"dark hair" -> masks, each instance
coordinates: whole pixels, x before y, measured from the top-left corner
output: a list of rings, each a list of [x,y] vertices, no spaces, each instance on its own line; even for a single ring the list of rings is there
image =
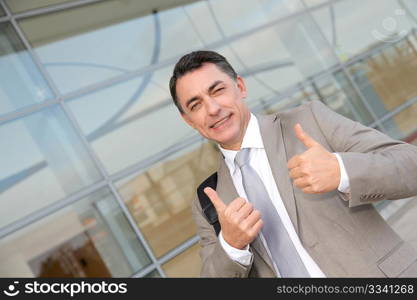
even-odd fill
[[[183,110],[178,102],[176,90],[176,86],[177,80],[183,76],[187,73],[197,69],[201,67],[205,63],[213,63],[222,71],[234,80],[237,78],[237,74],[233,68],[226,59],[226,58],[216,52],[212,51],[195,51],[182,56],[179,60],[174,67],[173,74],[170,80],[169,85],[170,92],[173,100],[179,111],[183,114]]]

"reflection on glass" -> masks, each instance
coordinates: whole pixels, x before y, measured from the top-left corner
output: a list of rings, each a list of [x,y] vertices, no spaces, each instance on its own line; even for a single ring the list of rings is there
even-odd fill
[[[333,75],[337,83],[346,95],[353,105],[351,113],[354,115],[354,119],[362,123],[362,124],[369,125],[373,123],[375,119],[371,114],[369,106],[367,101],[365,105],[364,101],[368,100],[360,97],[350,79],[346,75],[343,71],[338,71]],[[345,114],[341,110],[340,113]],[[351,79],[355,81],[355,78]],[[349,117],[349,115],[345,115]]]
[[[150,263],[149,259],[134,233],[122,211],[108,189],[103,189],[71,205],[66,207],[39,221],[0,240],[0,277],[128,277]]]
[[[281,12],[292,13],[299,10],[299,1],[278,1],[265,3],[261,5],[259,1],[247,1],[254,4],[256,8],[247,11],[243,8],[234,12],[228,10],[228,14],[239,13],[239,20],[224,18],[216,14],[212,15],[223,38],[229,37],[228,29],[234,32],[239,29],[236,33],[241,35],[238,39],[234,39],[228,44],[218,49],[222,52],[231,52],[227,57],[240,75],[250,75],[258,84],[274,93],[316,74],[328,68],[337,64],[337,59],[331,48],[322,36],[319,30],[314,26],[313,19],[307,14],[284,20],[278,23],[271,22],[247,32],[243,29],[245,24],[253,24],[246,19],[256,19],[265,22],[274,17],[278,21],[280,13],[275,11],[271,13],[272,6]],[[223,12],[227,9],[223,7],[219,11]],[[242,18],[240,14],[244,14],[246,18]]]
[[[58,4],[74,1],[75,0],[39,0],[35,1],[19,0],[6,0],[6,3],[11,11],[15,13],[29,10],[39,8],[45,7]]]
[[[188,150],[185,154],[179,155],[176,159],[164,161],[150,168],[143,173],[121,181],[117,183],[118,190],[134,218],[157,257],[161,256],[196,234],[195,225],[191,215],[191,204],[196,196],[196,187],[216,169],[218,157],[218,148],[211,144],[205,143],[192,151]]]
[[[320,78],[311,82],[311,86],[317,95],[319,99],[327,105],[333,110],[342,115],[350,119],[366,124],[370,124],[374,120],[358,94],[347,77],[342,71],[338,71],[332,76]]]
[[[145,275],[144,278],[161,278],[161,277],[160,273],[156,270],[153,271]]]
[[[308,6],[314,6],[322,4],[326,2],[328,2],[328,0],[309,0],[305,1],[302,1]]]
[[[400,139],[405,141],[409,143],[415,143],[417,138],[417,103],[413,104],[400,112],[396,114],[390,119],[384,122],[383,124],[387,131],[390,136],[396,139]]]
[[[101,177],[92,160],[59,106],[53,106],[39,112],[0,126],[0,189],[2,204],[6,209],[0,210],[0,227],[4,226],[71,194],[83,187],[99,181]]]
[[[19,23],[29,41],[35,49],[40,59],[62,93],[66,93],[125,73],[155,63],[159,60],[160,42],[157,38],[159,27],[158,15],[151,15],[143,16],[144,9],[142,1],[101,1],[101,2],[30,18],[20,20]],[[82,22],[74,22],[74,20],[82,20]]]
[[[34,103],[41,102],[52,97],[52,93],[22,43],[10,23],[0,23],[0,111],[0,115],[4,114]]]
[[[201,260],[199,255],[200,247],[198,243],[176,256],[172,259],[163,265],[162,267],[168,278],[169,277],[183,278],[190,277],[199,277],[201,269],[202,263],[201,265]]]
[[[315,78],[311,78],[311,80],[298,85],[298,87],[295,91],[283,98],[279,96],[272,97],[263,101],[258,101],[254,103],[262,109],[266,113],[272,113],[285,110],[314,100],[323,102],[323,103],[336,112],[350,119],[367,124],[371,123],[372,119],[354,89],[350,85],[343,73],[339,72],[331,76],[322,76]]]
[[[203,45],[182,8],[177,8],[143,16],[144,12],[149,12],[151,6],[147,5],[140,1],[104,1],[102,2],[31,18],[21,20],[19,24],[48,71],[63,94],[113,77],[157,63],[165,59],[173,58],[193,49],[202,47]],[[83,20],[83,22],[73,22],[73,20]],[[180,35],[182,42],[177,42]]]
[[[405,39],[377,51],[363,60],[351,66],[349,70],[361,91],[364,95],[377,116],[381,117],[407,101],[417,97],[417,63],[417,30]]]
[[[0,17],[3,16],[5,16],[5,12],[1,6],[0,7]]]
[[[92,93],[68,103],[88,140],[107,169],[111,173],[119,171],[135,163],[148,159],[154,155],[167,149],[187,137],[194,134],[194,130],[184,122],[169,96],[169,92],[160,87],[157,73],[153,80],[146,76],[135,79]]]
[[[275,21],[292,13],[296,13],[303,8],[299,0],[283,1],[270,1],[248,0],[240,0],[238,8],[233,1],[212,0],[208,2],[208,12],[211,16],[219,25],[226,36],[231,36],[261,26],[270,21]]]
[[[377,5],[372,1],[351,0],[349,1],[328,1],[330,5],[328,5],[318,10],[313,11],[313,15],[328,41],[342,60],[346,60],[359,54],[370,48],[378,45],[383,47],[388,44],[397,42],[407,35],[413,27],[416,28],[415,20],[417,8],[417,3],[414,1],[402,1],[380,0]]]

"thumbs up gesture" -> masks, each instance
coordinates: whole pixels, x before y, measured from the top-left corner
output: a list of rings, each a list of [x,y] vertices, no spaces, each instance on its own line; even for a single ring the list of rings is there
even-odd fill
[[[259,211],[254,209],[251,203],[247,202],[244,198],[235,198],[228,206],[221,200],[216,191],[209,187],[205,187],[204,191],[211,201],[216,209],[221,227],[223,238],[230,246],[239,249],[243,249],[254,240],[262,227],[263,223]]]
[[[296,124],[294,128],[296,137],[304,144],[307,149],[304,153],[294,156],[288,161],[289,175],[293,180],[293,184],[305,193],[313,194],[330,192],[331,191],[336,190],[340,182],[340,171],[339,164],[335,155],[329,152],[319,143],[313,139],[306,133],[303,130],[300,124]]]

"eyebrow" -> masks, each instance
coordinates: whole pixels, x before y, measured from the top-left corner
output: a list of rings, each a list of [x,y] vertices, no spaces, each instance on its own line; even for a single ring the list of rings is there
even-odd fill
[[[216,80],[213,84],[211,84],[209,88],[207,90],[208,93],[211,93],[216,87],[218,85],[224,82],[220,80]],[[186,101],[186,107],[187,107],[193,102],[199,99],[198,95],[193,97]]]

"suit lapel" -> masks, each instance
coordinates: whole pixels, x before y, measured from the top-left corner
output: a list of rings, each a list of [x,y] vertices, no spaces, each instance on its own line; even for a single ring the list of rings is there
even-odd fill
[[[239,196],[233,183],[233,180],[230,174],[230,172],[224,160],[223,156],[220,151],[219,157],[220,163],[218,171],[218,184],[216,190],[219,196],[225,204],[229,204],[231,202]],[[275,269],[269,256],[259,236],[251,243],[251,246],[259,255],[275,274]]]
[[[288,160],[285,147],[280,120],[277,115],[256,115],[259,123],[261,134],[265,149],[272,172],[274,178],[280,195],[295,229],[298,235],[299,235],[297,211],[293,190],[292,183],[288,174],[287,161]]]
[[[216,190],[220,198],[222,199],[225,204],[229,204],[231,202],[239,196],[236,190],[229,170],[226,164],[223,156],[221,152],[219,152],[219,157],[220,163],[218,171],[218,184]]]

